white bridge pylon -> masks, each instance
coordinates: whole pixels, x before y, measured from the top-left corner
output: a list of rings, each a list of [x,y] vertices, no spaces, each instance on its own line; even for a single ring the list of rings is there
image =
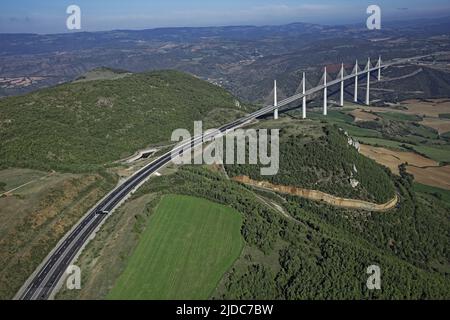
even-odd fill
[[[328,88],[338,84],[340,85],[340,97],[339,104],[342,108],[344,105],[344,96],[345,82],[349,80],[354,80],[354,97],[353,102],[357,103],[358,101],[359,77],[366,76],[366,95],[365,104],[370,106],[370,88],[371,82],[370,78],[373,72],[377,72],[377,80],[381,81],[381,70],[388,66],[383,66],[381,58],[380,56],[375,67],[372,66],[370,58],[369,57],[364,70],[360,70],[357,59],[351,74],[347,75],[344,64],[343,62],[336,80],[330,80],[329,76],[327,73],[327,68],[325,65],[323,75],[320,80],[319,85],[311,89],[306,90],[306,76],[304,71],[302,74],[302,80],[299,87],[294,95],[281,101],[278,101],[277,92],[277,83],[275,79],[274,84],[273,94],[274,100],[273,106],[274,112],[274,120],[278,119],[279,108],[297,100],[302,98],[302,118],[306,120],[306,112],[307,96],[311,95],[318,92],[323,91],[323,115],[327,116],[328,110]]]
[[[273,91],[274,95],[274,107],[276,107],[278,106],[277,91],[277,82],[278,81],[274,80],[274,87]],[[274,119],[277,120],[278,120],[278,108],[275,108],[274,113]]]
[[[356,64],[355,65],[352,73],[355,74],[355,79],[354,96],[354,102],[357,103],[358,101],[358,83],[359,67],[358,60],[356,60]]]

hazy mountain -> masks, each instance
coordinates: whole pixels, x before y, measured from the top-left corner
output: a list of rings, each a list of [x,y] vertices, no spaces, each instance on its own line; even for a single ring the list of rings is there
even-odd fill
[[[277,26],[246,26],[187,28],[165,28],[135,31],[121,30],[90,33],[85,32],[49,35],[21,34],[0,34],[0,96],[21,94],[43,87],[73,80],[89,70],[100,67],[118,68],[138,72],[162,69],[175,69],[188,72],[224,87],[245,100],[262,101],[270,93],[273,79],[277,78],[286,93],[295,91],[300,72],[305,71],[312,84],[319,80],[323,65],[337,65],[344,62],[351,71],[353,61],[359,58],[361,62],[369,56],[375,59],[381,54],[384,60],[421,55],[434,52],[450,51],[450,25],[447,19],[389,22],[380,31],[371,31],[360,25],[328,26],[300,23]],[[432,69],[448,72],[448,55]],[[434,86],[432,80],[427,82]]]

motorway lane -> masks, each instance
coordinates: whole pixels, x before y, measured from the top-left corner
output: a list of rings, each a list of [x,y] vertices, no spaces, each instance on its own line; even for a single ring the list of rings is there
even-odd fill
[[[125,183],[120,186],[114,191],[104,200],[92,210],[61,244],[56,251],[52,254],[50,258],[28,287],[24,294],[19,298],[24,299],[44,299],[48,297],[52,288],[56,285],[57,280],[61,277],[69,265],[70,262],[84,243],[98,226],[107,216],[103,214],[96,214],[96,212],[104,210],[110,211],[123,197],[124,193],[126,194],[137,185],[136,180],[141,181],[148,175],[155,171],[164,164],[171,160],[170,158],[164,157],[154,162],[152,166],[149,166],[147,170],[143,171],[131,181],[132,183]]]
[[[33,279],[19,299],[25,300],[32,299],[47,299],[71,262],[88,238],[103,221],[108,216],[104,214],[97,214],[97,212],[105,210],[110,211],[135,188],[153,173],[171,161],[171,154],[166,154],[149,165],[118,187],[112,192],[84,218],[81,222],[60,245]],[[198,138],[191,143],[196,146],[202,142]]]
[[[92,218],[95,215],[92,211],[72,232],[63,242],[52,255],[51,257],[41,269],[34,278],[34,281],[27,287],[26,291],[22,294],[21,299],[30,299],[34,295],[35,291],[40,289],[42,280],[45,278],[53,265],[61,255],[67,246],[74,238],[86,225]]]
[[[64,248],[64,255],[60,255],[50,270],[46,275],[42,281],[43,285],[42,285],[32,294],[31,299],[46,299],[50,295],[52,290],[56,284],[57,280],[62,276],[69,265],[70,262],[74,257],[77,253],[79,248],[80,248],[102,220],[103,215],[95,215],[89,222],[87,227],[80,233],[76,237],[69,245]]]
[[[162,156],[139,171],[115,189],[108,195],[86,216],[82,220],[50,256],[47,261],[39,271],[33,278],[19,298],[24,300],[35,299],[48,299],[67,268],[89,238],[99,226],[107,217],[107,214],[98,214],[97,212],[105,211],[110,212],[127,196],[153,173],[170,162],[173,151],[187,151],[200,144],[207,139],[224,133],[228,130],[235,129],[249,121],[274,111],[276,108],[280,108],[313,93],[323,90],[324,86],[322,85],[315,88],[308,90],[305,95],[301,94],[297,94],[279,102],[277,107],[271,106],[267,106],[247,116],[225,125],[216,131],[202,136],[192,138],[190,142],[185,143],[176,147],[170,152]],[[342,80],[338,79],[330,82],[327,87],[337,84]],[[357,76],[352,74],[343,79],[348,80]],[[363,76],[367,71],[361,71],[358,76]],[[370,69],[371,72],[378,70],[378,67]]]
[[[46,299],[51,293],[51,291],[56,284],[58,279],[62,276],[72,260],[87,239],[101,223],[106,218],[105,214],[90,214],[82,223],[81,227],[88,226],[83,230],[76,229],[61,247],[57,254],[58,258],[55,262],[54,258],[50,260],[54,266],[50,270],[46,269],[41,275],[40,279],[44,277],[42,281],[46,284],[40,287],[31,295],[31,299]],[[124,184],[111,194],[113,198],[105,204],[101,204],[97,206],[95,211],[100,210],[110,211],[132,190],[151,174],[167,163],[171,161],[171,156],[164,156],[156,161],[144,171],[143,171],[129,184]],[[242,119],[230,125],[224,126],[220,132],[222,132],[242,123]],[[59,252],[66,250],[69,245],[73,241],[75,241],[63,257]],[[200,139],[190,144],[192,148],[202,143]],[[204,139],[212,136],[215,134],[205,135]]]

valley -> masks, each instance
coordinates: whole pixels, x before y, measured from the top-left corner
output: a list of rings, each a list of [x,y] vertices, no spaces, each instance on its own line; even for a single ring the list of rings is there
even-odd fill
[[[56,34],[0,34],[0,299],[13,299],[26,281],[63,241],[82,248],[71,263],[80,267],[82,288],[73,291],[62,284],[50,299],[70,300],[162,300],[166,299],[273,300],[425,300],[450,298],[450,237],[450,64],[449,21],[443,18],[421,23],[390,22],[380,31],[369,32],[359,25],[330,26],[304,23],[267,26],[173,28]],[[259,130],[279,129],[279,172],[270,176],[260,175],[264,163],[176,165],[167,161],[175,143],[170,137],[175,129],[192,130],[194,121],[202,120],[205,129],[221,127],[223,133],[234,127]],[[278,101],[300,92],[302,74],[306,72],[306,90],[317,87],[326,66],[330,82],[338,77],[342,61],[347,75],[358,58],[361,71],[368,56],[374,61],[380,54],[384,62],[399,62],[382,70],[381,81],[372,80],[369,106],[361,100],[367,92],[364,75],[360,75],[359,99],[355,100],[353,79],[344,81],[344,106],[340,106],[339,86],[329,86],[326,117],[321,89],[308,97],[305,120],[302,115],[301,99],[280,107],[278,120],[273,114],[274,85],[277,79]],[[366,268],[373,263],[382,267],[382,290],[368,290]],[[74,227],[83,231],[68,240]]]

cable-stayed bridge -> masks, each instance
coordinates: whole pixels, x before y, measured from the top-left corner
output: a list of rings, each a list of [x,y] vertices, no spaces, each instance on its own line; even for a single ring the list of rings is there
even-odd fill
[[[338,76],[335,80],[331,80],[326,67],[324,68],[324,72],[319,85],[311,89],[306,90],[306,75],[303,71],[301,83],[297,91],[301,91],[291,96],[278,102],[277,91],[277,80],[274,81],[274,88],[271,95],[273,96],[274,101],[272,106],[268,106],[260,110],[263,110],[273,108],[274,118],[278,119],[279,108],[287,105],[301,99],[302,101],[302,117],[304,120],[307,116],[307,110],[306,108],[308,96],[318,93],[323,92],[323,113],[326,117],[328,110],[328,97],[329,88],[333,86],[340,85],[340,98],[339,105],[344,107],[344,93],[345,83],[349,82],[355,85],[353,102],[358,102],[358,98],[360,79],[365,79],[365,104],[370,106],[370,94],[371,78],[375,73],[377,82],[381,80],[381,70],[391,65],[392,64],[382,65],[381,57],[379,57],[375,66],[372,66],[370,58],[368,60],[363,70],[361,70],[357,60],[351,73],[347,75],[343,62],[342,64]]]

